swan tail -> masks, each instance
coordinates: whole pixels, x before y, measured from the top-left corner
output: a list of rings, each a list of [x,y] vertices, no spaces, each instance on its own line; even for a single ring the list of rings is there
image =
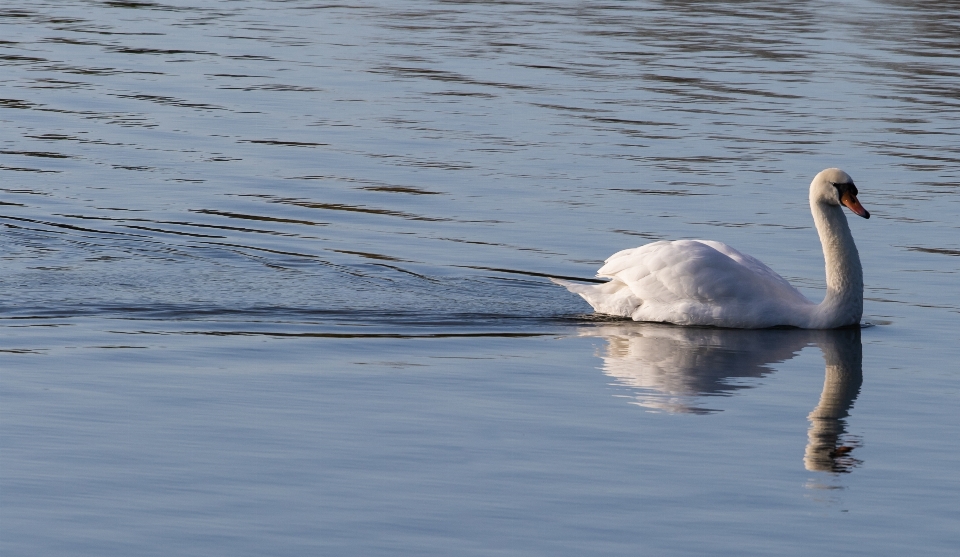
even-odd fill
[[[577,294],[587,301],[597,313],[625,317],[631,317],[636,310],[644,302],[635,296],[626,283],[616,278],[603,284],[579,284],[560,279],[550,278],[552,282],[564,287],[571,292]]]

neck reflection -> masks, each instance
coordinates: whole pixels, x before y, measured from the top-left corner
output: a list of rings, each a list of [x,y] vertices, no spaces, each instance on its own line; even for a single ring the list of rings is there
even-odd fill
[[[818,406],[808,415],[810,425],[804,460],[806,470],[842,473],[848,471],[862,463],[851,454],[860,441],[846,434],[846,419],[859,393],[863,381],[862,370],[862,346],[859,328],[839,331],[819,331],[824,335],[818,342],[826,364],[824,385]]]
[[[862,355],[861,332],[859,328],[817,331],[788,329],[756,330],[702,329],[639,323],[625,323],[588,329],[581,334],[604,337],[607,341],[603,357],[603,372],[634,391],[633,403],[653,411],[706,414],[718,411],[706,403],[713,397],[730,396],[737,391],[754,387],[752,383],[743,380],[760,378],[773,372],[772,365],[790,359],[806,346],[817,345],[822,351],[826,364],[824,385],[819,403],[808,416],[810,423],[804,461],[807,470],[839,473],[848,471],[861,463],[851,453],[860,442],[846,433],[846,420],[859,393],[862,382]]]

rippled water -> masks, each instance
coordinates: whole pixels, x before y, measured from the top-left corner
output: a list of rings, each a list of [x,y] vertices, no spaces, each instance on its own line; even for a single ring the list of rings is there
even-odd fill
[[[97,1],[6,2],[0,9],[0,401],[0,545],[5,555],[70,554],[492,554],[806,555],[827,550],[866,555],[949,555],[960,543],[957,359],[960,355],[960,2],[535,2]],[[609,253],[658,239],[706,238],[724,241],[766,262],[815,300],[823,294],[822,257],[805,198],[811,176],[832,165],[853,174],[872,220],[851,222],[866,272],[865,328],[858,332],[690,330],[595,319],[585,304],[544,277],[590,277]]]

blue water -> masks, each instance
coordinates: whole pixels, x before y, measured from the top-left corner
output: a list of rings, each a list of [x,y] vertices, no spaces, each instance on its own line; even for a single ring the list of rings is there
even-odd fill
[[[170,1],[7,2],[0,10],[0,548],[3,555],[811,555],[953,555],[960,543],[958,360],[960,341],[959,7],[952,3],[562,3]],[[864,328],[832,332],[687,329],[596,318],[583,301],[549,282],[545,276],[590,278],[608,254],[658,239],[718,239],[762,260],[815,300],[823,296],[823,261],[805,198],[811,176],[832,165],[850,172],[873,219],[850,221],[866,272]]]

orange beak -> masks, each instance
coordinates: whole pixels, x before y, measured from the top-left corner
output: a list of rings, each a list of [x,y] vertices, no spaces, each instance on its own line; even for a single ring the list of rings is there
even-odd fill
[[[868,219],[870,218],[870,213],[861,205],[856,196],[850,193],[844,193],[840,199],[841,203],[847,207],[856,214],[861,217]]]

